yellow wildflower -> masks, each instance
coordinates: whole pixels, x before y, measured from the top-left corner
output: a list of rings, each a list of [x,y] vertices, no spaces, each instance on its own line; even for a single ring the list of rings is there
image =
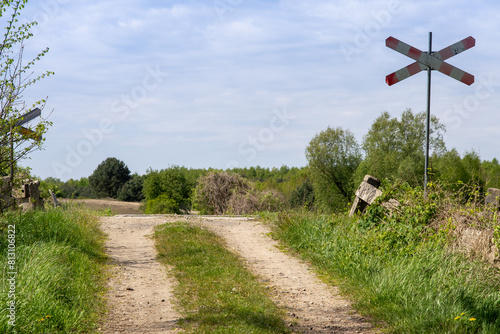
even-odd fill
[[[476,318],[470,318],[469,321],[476,321]]]
[[[457,320],[461,318],[461,316],[458,316],[453,319],[456,320]]]

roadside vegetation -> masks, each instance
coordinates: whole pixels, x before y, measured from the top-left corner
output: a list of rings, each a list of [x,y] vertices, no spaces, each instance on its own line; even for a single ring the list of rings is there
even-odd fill
[[[500,188],[500,165],[497,159],[482,160],[476,151],[460,153],[446,147],[443,138],[445,128],[436,117],[431,120],[431,152],[429,174],[429,196],[424,198],[422,188],[424,170],[425,116],[407,109],[397,119],[384,112],[376,119],[360,144],[348,129],[328,127],[313,137],[305,151],[307,166],[299,168],[283,166],[279,168],[250,167],[227,170],[200,169],[172,166],[162,170],[150,170],[143,176],[136,175],[134,184],[129,184],[133,178],[117,182],[111,197],[124,193],[137,194],[141,188],[144,212],[152,213],[247,214],[261,213],[274,229],[274,235],[287,247],[312,262],[325,278],[340,286],[356,303],[356,308],[376,321],[393,333],[500,333],[500,276],[497,266],[499,258],[500,238],[499,205],[484,206],[489,188]],[[384,195],[362,215],[352,218],[347,216],[355,191],[366,174],[381,180]],[[187,329],[203,328],[212,316],[203,314],[223,302],[217,298],[190,292],[195,299],[191,302],[185,289],[182,304],[188,311]],[[161,244],[180,242],[176,247],[184,247],[182,257],[200,255],[201,241],[191,242],[187,235],[195,230],[186,226],[176,226],[174,230],[161,234]],[[46,180],[43,185],[57,193],[72,183],[76,191],[83,194],[93,183],[84,179],[77,181]],[[382,204],[392,199],[399,201],[400,205],[390,210]],[[187,269],[179,269],[179,280],[185,279]],[[124,171],[129,173],[124,163],[113,163]],[[207,264],[198,258],[195,267]],[[165,248],[162,254],[167,258],[170,251]],[[196,283],[180,283],[185,288]],[[210,268],[199,272],[208,275]],[[466,236],[478,238],[467,241]],[[226,274],[220,269],[218,276]]]
[[[4,310],[0,314],[0,333],[10,333],[14,330],[18,333],[87,333],[94,332],[105,310],[104,289],[104,269],[106,258],[104,251],[104,236],[100,230],[95,213],[79,209],[54,209],[50,210],[23,213],[11,212],[0,216],[0,264],[4,281],[0,302]],[[10,326],[5,306],[15,300],[15,326]],[[9,240],[14,240],[15,248],[9,248]],[[13,278],[14,286],[5,280]],[[15,271],[16,275],[8,274]]]
[[[392,333],[500,333],[500,271],[484,259],[491,250],[493,231],[500,223],[496,208],[483,206],[474,200],[475,189],[464,189],[463,195],[469,195],[469,200],[434,187],[427,200],[423,198],[423,190],[405,185],[385,187],[385,194],[370,207],[366,215],[349,218],[346,214],[326,215],[299,212],[291,213],[267,214],[266,219],[272,226],[276,238],[300,256],[312,262],[321,273],[355,301],[354,307],[362,313],[370,316]],[[391,211],[382,204],[390,199],[397,199],[401,205]],[[466,239],[467,234],[479,236],[484,232],[484,238]],[[500,245],[496,232],[497,247]],[[470,247],[463,247],[468,241]]]
[[[173,268],[174,275],[178,282],[174,292],[182,308],[180,311],[184,317],[179,324],[189,333],[290,333],[284,322],[284,311],[277,308],[271,300],[266,290],[248,270],[237,256],[226,249],[221,239],[207,230],[184,223],[177,223],[157,227],[155,237],[160,260]]]

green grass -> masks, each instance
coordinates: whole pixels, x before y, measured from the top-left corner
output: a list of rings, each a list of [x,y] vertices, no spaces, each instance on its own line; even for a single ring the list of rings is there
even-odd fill
[[[412,233],[407,231],[408,226],[404,226],[382,230],[368,230],[360,226],[359,222],[344,216],[323,216],[308,214],[283,214],[267,216],[272,223],[275,236],[312,263],[355,300],[355,308],[379,321],[393,333],[500,333],[500,275],[498,271],[487,264],[466,258],[459,253],[449,251],[445,234],[429,234],[412,239]],[[406,231],[403,238],[401,232]]]
[[[15,277],[15,303],[16,313],[15,326],[9,326],[6,310],[3,306],[0,315],[0,333],[91,333],[95,332],[105,306],[102,269],[106,261],[104,250],[104,236],[99,228],[96,216],[90,212],[79,209],[51,209],[53,210],[22,213],[9,213],[0,217],[0,263],[3,272],[2,291],[0,298],[1,306],[14,299],[9,294],[9,285],[6,278],[14,277],[7,274],[10,270],[8,263],[9,225],[15,225],[15,265],[17,273]]]
[[[207,230],[181,223],[164,225],[158,228],[155,235],[160,260],[174,267],[174,274],[179,283],[175,290],[176,297],[179,301],[184,318],[180,325],[190,333],[289,333],[283,321],[284,314],[283,310],[278,309],[270,299],[264,287],[259,284],[257,280],[244,266],[238,257],[226,249],[219,238]]]

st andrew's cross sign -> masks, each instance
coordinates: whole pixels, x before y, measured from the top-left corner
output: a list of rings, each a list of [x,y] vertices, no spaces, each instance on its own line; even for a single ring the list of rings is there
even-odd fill
[[[470,36],[437,52],[432,52],[432,31],[429,34],[429,52],[424,52],[397,39],[392,36],[386,39],[386,46],[416,61],[415,62],[397,71],[386,76],[386,83],[390,86],[424,70],[428,70],[427,105],[426,130],[426,146],[425,163],[424,190],[426,190],[428,179],[429,158],[430,114],[431,73],[432,70],[436,70],[453,78],[465,84],[470,85],[474,83],[474,76],[444,61],[466,50],[475,46],[475,39]]]
[[[470,86],[474,81],[474,76],[443,61],[466,50],[475,46],[475,39],[470,36],[437,52],[431,53],[424,52],[392,37],[386,38],[386,46],[417,61],[387,76],[386,77],[386,83],[390,86],[413,75],[429,68],[436,70]]]

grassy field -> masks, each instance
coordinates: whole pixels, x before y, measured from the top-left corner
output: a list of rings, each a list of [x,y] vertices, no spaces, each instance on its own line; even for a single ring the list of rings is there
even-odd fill
[[[105,307],[102,271],[106,261],[104,250],[104,236],[99,229],[96,215],[88,211],[80,209],[52,209],[54,210],[6,214],[0,217],[0,264],[3,270],[2,292],[0,296],[0,305],[8,305],[8,309],[3,308],[0,317],[0,333],[90,333],[95,332]]]
[[[393,333],[500,333],[500,275],[498,270],[480,261],[468,258],[460,253],[450,251],[448,234],[429,229],[424,231],[418,223],[393,225],[368,228],[355,219],[344,216],[323,216],[311,214],[281,213],[266,216],[274,229],[274,235],[286,245],[310,261],[329,279],[336,284],[355,301],[355,307],[360,311],[377,319]],[[413,217],[419,217],[414,211]]]
[[[257,280],[244,266],[238,257],[224,248],[221,240],[214,234],[206,230],[181,223],[171,225],[164,225],[157,228],[156,239],[160,260],[173,267],[174,274],[179,283],[175,289],[175,294],[180,303],[181,311],[184,317],[180,325],[189,333],[285,333],[289,332],[283,320],[284,314],[283,310],[278,309],[270,299],[264,287],[259,284]]]

